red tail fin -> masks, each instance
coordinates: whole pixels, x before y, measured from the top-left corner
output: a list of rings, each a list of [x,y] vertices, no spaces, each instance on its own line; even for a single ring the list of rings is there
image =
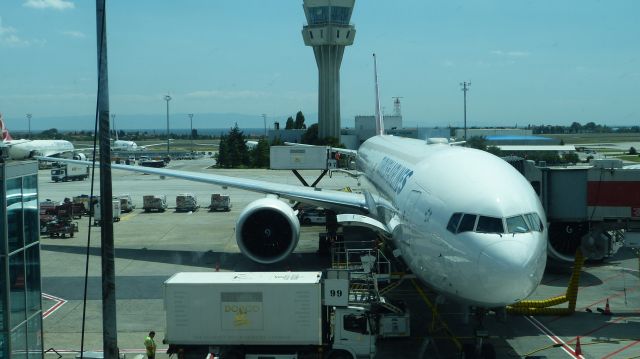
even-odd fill
[[[12,139],[7,128],[5,127],[2,115],[0,112],[0,130],[2,137],[2,141],[11,141]]]

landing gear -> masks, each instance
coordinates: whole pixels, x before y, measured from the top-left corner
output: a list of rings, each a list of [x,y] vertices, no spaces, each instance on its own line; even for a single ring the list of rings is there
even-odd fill
[[[474,336],[474,343],[470,343],[464,344],[462,350],[463,358],[468,359],[496,359],[496,353],[493,344],[487,342],[488,332],[484,327],[483,320],[486,314],[486,309],[477,307],[472,309],[475,315]]]

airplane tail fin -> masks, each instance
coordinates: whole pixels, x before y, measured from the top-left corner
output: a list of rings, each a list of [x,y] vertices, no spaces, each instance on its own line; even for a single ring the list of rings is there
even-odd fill
[[[11,135],[10,135],[8,130],[5,126],[3,118],[1,112],[0,114],[0,132],[2,137],[2,141],[4,142],[7,141],[11,141],[12,139]]]
[[[381,111],[380,103],[379,90],[377,70],[376,56],[374,52],[373,56],[374,62],[374,69],[375,91],[376,107],[375,111],[376,131],[376,135],[384,135],[384,130],[383,115]]]

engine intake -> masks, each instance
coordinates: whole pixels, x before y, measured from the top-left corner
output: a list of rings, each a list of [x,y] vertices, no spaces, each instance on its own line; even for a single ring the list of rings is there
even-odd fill
[[[300,227],[299,221],[292,208],[285,203],[275,198],[262,198],[249,204],[241,213],[236,224],[236,240],[241,252],[252,260],[259,263],[268,264],[279,262],[289,256],[297,246],[299,237]]]

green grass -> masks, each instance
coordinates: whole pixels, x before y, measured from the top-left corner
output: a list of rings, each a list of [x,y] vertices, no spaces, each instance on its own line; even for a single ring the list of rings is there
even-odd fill
[[[563,140],[565,144],[578,144],[601,143],[631,142],[640,142],[640,134],[634,133],[580,133],[576,134],[542,134],[542,136],[554,138]]]
[[[620,155],[618,156],[614,156],[617,158],[626,161],[640,163],[640,156],[636,155]]]

